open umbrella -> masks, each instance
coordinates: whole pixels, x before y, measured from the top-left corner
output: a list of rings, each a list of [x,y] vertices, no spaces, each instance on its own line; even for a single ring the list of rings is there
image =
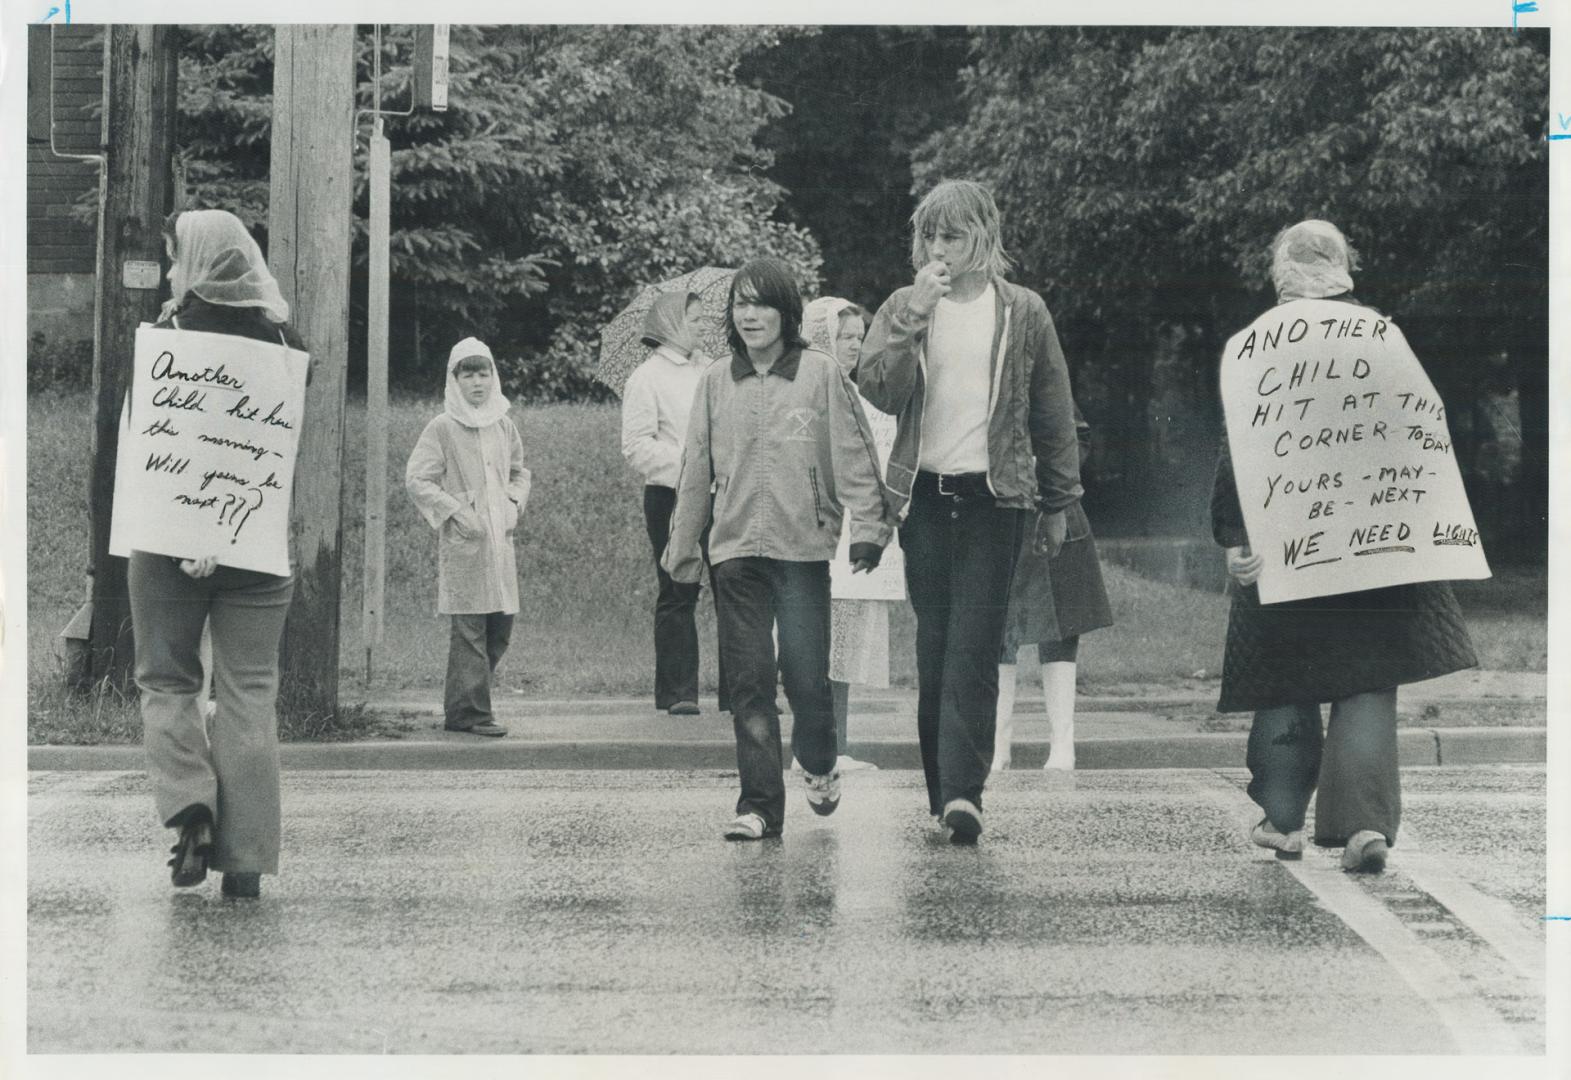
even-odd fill
[[[658,295],[670,292],[693,292],[701,298],[705,326],[700,336],[700,347],[711,357],[723,357],[730,351],[725,339],[724,322],[728,293],[735,269],[704,267],[663,282],[642,288],[632,302],[602,329],[596,377],[620,396],[630,374],[647,356],[650,349],[640,341],[644,317]]]

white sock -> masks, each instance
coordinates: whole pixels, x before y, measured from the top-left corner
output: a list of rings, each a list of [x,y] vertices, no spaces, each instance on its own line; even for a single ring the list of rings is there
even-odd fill
[[[1075,766],[1074,741],[1074,717],[1076,690],[1076,662],[1052,662],[1042,665],[1043,694],[1051,732],[1050,755],[1043,768],[1073,770]]]
[[[1014,707],[1016,693],[1017,667],[1013,664],[1000,664],[998,671],[998,691],[995,728],[995,747],[992,765],[993,772],[1005,769],[1010,766]]]

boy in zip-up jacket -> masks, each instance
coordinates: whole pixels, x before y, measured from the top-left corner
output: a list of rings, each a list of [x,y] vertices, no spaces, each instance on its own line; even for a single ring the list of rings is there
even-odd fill
[[[836,553],[844,513],[851,514],[850,561],[863,572],[876,566],[892,532],[873,442],[853,386],[832,357],[807,347],[800,337],[802,301],[789,269],[777,260],[760,258],[741,268],[732,282],[726,322],[732,356],[706,370],[693,401],[664,568],[678,582],[697,582],[701,568],[700,537],[709,526],[709,555],[715,585],[720,654],[727,674],[741,783],[736,819],[724,829],[727,839],[751,840],[781,833],[785,805],[773,630],[779,627],[779,672],[793,715],[792,750],[805,771],[809,805],[824,816],[838,806],[837,746],[828,673],[830,590],[829,563]]]
[[[974,842],[983,829],[981,797],[994,749],[999,656],[1005,632],[1013,568],[1034,509],[1043,553],[1054,556],[1066,537],[1066,512],[1082,495],[1069,373],[1050,317],[1040,295],[1002,279],[1010,262],[1002,249],[998,211],[987,189],[971,181],[945,181],[924,198],[912,216],[915,281],[886,300],[867,335],[858,367],[857,387],[872,405],[897,417],[897,433],[886,476],[900,511],[908,590],[917,618],[918,728],[930,810],[957,842]]]

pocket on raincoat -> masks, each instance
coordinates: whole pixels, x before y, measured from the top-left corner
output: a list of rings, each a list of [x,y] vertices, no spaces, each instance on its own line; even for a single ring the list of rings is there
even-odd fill
[[[1066,542],[1082,540],[1091,534],[1089,519],[1078,501],[1069,506],[1066,510]]]
[[[451,493],[460,505],[460,509],[442,523],[442,544],[465,549],[472,549],[479,546],[484,538],[484,516],[476,509],[474,492],[462,491]],[[458,514],[468,512],[469,517],[480,526],[480,533],[473,537],[466,536],[458,529],[456,521]]]

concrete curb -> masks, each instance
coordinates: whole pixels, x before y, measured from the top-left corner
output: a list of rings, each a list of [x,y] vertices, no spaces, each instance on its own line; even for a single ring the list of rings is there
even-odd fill
[[[288,743],[280,748],[285,770],[666,769],[736,770],[735,745],[730,739],[657,740],[621,738],[585,740],[505,738],[481,742],[472,738],[464,741],[404,740],[334,743]],[[1076,765],[1082,769],[1225,768],[1244,766],[1247,735],[1237,732],[1083,739],[1076,742]],[[1399,760],[1402,766],[1469,765],[1546,762],[1547,728],[1494,728],[1404,728],[1398,732]],[[140,745],[111,746],[29,746],[28,769],[35,771],[138,771],[146,766]],[[887,769],[920,769],[920,756],[915,739],[853,740],[851,755]],[[1047,740],[1020,739],[1013,746],[1013,766],[1020,770],[1040,768],[1047,756]]]
[[[1080,695],[1076,699],[1077,713],[1123,713],[1214,712],[1216,692],[1201,694]],[[516,704],[532,714],[570,713],[576,716],[662,716],[645,698],[617,698],[534,699],[497,694],[496,701],[500,712]],[[1402,699],[1402,713],[1411,713],[1416,707],[1433,703],[1452,708],[1462,708],[1509,705],[1544,709],[1543,697],[1507,697],[1485,694],[1475,695],[1424,696],[1415,692]],[[405,700],[383,699],[365,701],[366,710],[378,716],[403,717],[440,717],[444,712],[436,690],[437,697]],[[855,715],[915,715],[916,692],[896,694],[861,694],[854,699]],[[1044,702],[1038,691],[1016,698],[1018,712],[1040,712]],[[715,714],[713,702],[706,698],[701,702],[705,715]],[[789,715],[789,707],[785,701],[780,702],[783,717]]]

